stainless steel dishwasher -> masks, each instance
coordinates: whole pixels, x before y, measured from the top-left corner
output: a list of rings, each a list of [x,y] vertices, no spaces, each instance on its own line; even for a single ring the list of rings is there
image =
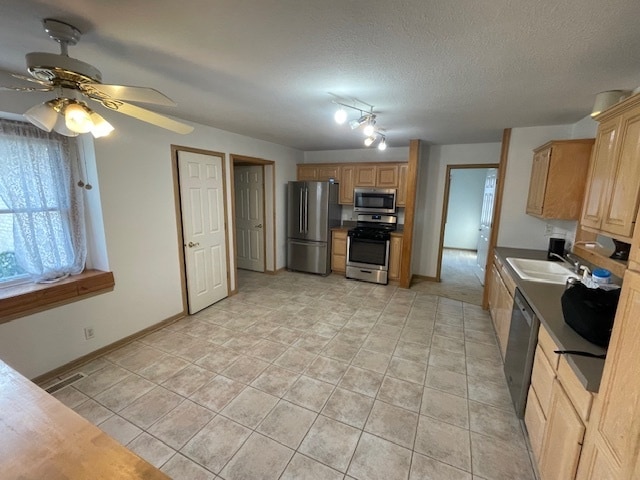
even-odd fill
[[[520,291],[516,287],[508,340],[504,363],[504,370],[510,392],[517,416],[523,418],[527,399],[528,389],[530,385],[535,351],[540,322]]]

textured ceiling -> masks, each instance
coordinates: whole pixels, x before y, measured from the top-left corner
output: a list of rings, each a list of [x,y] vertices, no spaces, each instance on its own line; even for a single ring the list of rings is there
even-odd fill
[[[386,128],[389,146],[406,146],[412,137],[439,144],[499,141],[503,128],[572,123],[588,114],[597,91],[636,88],[640,83],[640,0],[373,0],[153,0],[1,0],[0,9],[0,68],[24,73],[24,55],[32,51],[59,52],[44,32],[40,20],[48,16],[74,24],[84,33],[79,45],[70,48],[70,54],[101,69],[104,82],[155,87],[176,101],[179,107],[155,109],[179,118],[305,150],[362,148],[362,135],[332,121],[334,107],[329,92],[349,99],[354,97],[375,106],[380,127]],[[17,94],[0,91],[0,111],[4,96]],[[117,116],[108,118],[117,126]],[[30,94],[36,104],[38,94]]]

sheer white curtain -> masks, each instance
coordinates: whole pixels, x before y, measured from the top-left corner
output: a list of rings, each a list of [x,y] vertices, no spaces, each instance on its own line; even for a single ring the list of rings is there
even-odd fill
[[[0,197],[14,214],[13,230],[16,261],[36,282],[54,281],[83,271],[86,258],[86,243],[84,217],[83,189],[78,186],[79,174],[77,145],[75,139],[46,132],[28,124],[7,120],[0,120]]]

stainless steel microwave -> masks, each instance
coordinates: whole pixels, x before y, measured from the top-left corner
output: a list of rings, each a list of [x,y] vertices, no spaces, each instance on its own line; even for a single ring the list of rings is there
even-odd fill
[[[378,188],[354,188],[354,212],[361,213],[371,213],[396,214],[396,189]]]

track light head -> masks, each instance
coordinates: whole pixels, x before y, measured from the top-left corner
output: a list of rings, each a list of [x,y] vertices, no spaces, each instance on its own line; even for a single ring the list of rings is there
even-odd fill
[[[386,141],[386,137],[384,136],[382,136],[377,148],[382,151],[386,150],[387,146]]]
[[[334,121],[335,119],[336,123],[341,125],[344,124],[347,118],[347,111],[342,107],[341,107],[335,112],[334,117]]]

